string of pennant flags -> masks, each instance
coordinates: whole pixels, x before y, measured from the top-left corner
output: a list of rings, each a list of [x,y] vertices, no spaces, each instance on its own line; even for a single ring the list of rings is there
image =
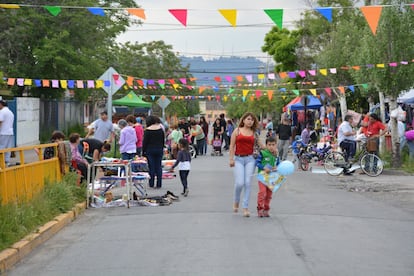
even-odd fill
[[[280,86],[296,84],[305,85],[317,85],[317,82],[313,81],[285,82],[286,83],[275,82],[279,79],[284,80],[311,77],[319,75],[326,76],[329,74],[337,74],[339,70],[353,70],[357,71],[364,68],[369,69],[384,69],[387,67],[394,67],[408,65],[414,63],[414,58],[410,61],[405,61],[362,65],[346,66],[342,66],[338,68],[326,68],[306,70],[300,70],[285,72],[262,74],[264,73],[233,76],[216,76],[211,79],[218,83],[212,86],[203,86],[191,85],[191,83],[197,81],[197,78],[185,78],[147,79],[125,75],[126,84],[129,89],[141,90],[143,89],[147,90],[164,89],[171,88],[175,90],[186,88],[190,90],[198,90],[199,94],[208,89],[212,89],[216,92],[221,88],[225,88],[234,89],[231,87],[248,87],[263,86],[264,82],[269,82],[271,85],[280,87]],[[74,89],[97,89],[111,86],[111,80],[69,80],[18,78],[5,78],[9,86],[33,86],[37,88]],[[118,85],[120,75],[113,75],[113,82]]]
[[[43,8],[49,12],[52,16],[58,16],[62,11],[62,9],[87,9],[92,15],[101,16],[105,16],[107,10],[124,10],[128,12],[128,14],[135,16],[146,21],[145,9],[139,8],[128,8],[106,7],[93,7],[71,6],[58,6],[42,5],[20,4],[0,4],[0,8],[7,9],[19,9],[23,7],[36,8]],[[373,34],[375,35],[383,7],[390,7],[396,5],[376,5],[374,6],[367,6],[359,7],[367,22]],[[283,25],[283,14],[285,9],[263,9],[264,13],[273,21],[275,25],[282,29]],[[228,22],[231,26],[236,27],[237,25],[237,19],[238,9],[219,9],[218,11]],[[177,21],[187,28],[187,21],[188,9],[168,9],[169,13],[176,18]],[[313,9],[307,9],[309,10],[313,10],[319,13],[330,22],[332,22],[333,9],[342,9],[345,7],[318,7]],[[403,6],[410,6],[414,10],[414,4],[403,4]]]
[[[224,89],[217,86],[208,87],[204,86],[199,87],[186,85],[190,90],[194,90],[198,88],[199,95],[189,95],[185,96],[181,95],[175,95],[169,96],[172,100],[185,99],[206,99],[210,100],[214,99],[227,101],[229,97],[234,100],[241,96],[244,102],[249,94],[251,99],[258,99],[263,96],[267,96],[269,100],[272,100],[275,90],[273,89],[238,89],[233,87],[229,87]],[[8,85],[16,84],[19,86],[47,87],[68,89],[83,88],[102,88],[111,86],[111,82],[116,85],[120,80],[118,75],[113,75],[111,80],[46,80],[17,78],[19,79],[9,78],[7,81]],[[329,97],[331,97],[333,92],[338,91],[344,95],[347,89],[355,93],[356,86],[364,89],[368,89],[368,84],[354,84],[354,85],[320,88],[293,89],[289,89],[282,87],[278,88],[279,92],[283,93],[282,98],[287,98],[286,94],[291,93],[297,96],[304,94],[310,93],[315,96],[325,94]],[[214,95],[200,95],[207,89],[211,89],[214,93]],[[157,97],[161,97],[164,95],[146,95],[151,97],[153,101]],[[133,88],[127,83],[122,87],[126,90]],[[167,86],[176,90],[178,87],[170,85]]]

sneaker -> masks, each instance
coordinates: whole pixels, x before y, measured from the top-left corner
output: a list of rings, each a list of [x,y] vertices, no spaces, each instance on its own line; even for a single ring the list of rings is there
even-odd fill
[[[264,210],[263,212],[263,216],[266,217],[270,217],[269,210]]]
[[[264,217],[263,211],[264,212],[263,210],[258,210],[258,217],[260,218]]]
[[[187,188],[184,193],[184,197],[187,197],[189,192],[189,189]]]

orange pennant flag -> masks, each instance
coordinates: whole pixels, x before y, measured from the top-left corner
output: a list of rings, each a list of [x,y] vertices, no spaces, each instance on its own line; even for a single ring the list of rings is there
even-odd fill
[[[236,76],[236,80],[240,82],[243,81],[243,76],[239,75],[240,76]]]
[[[211,96],[209,96],[211,95],[207,96],[208,100],[211,101]]]
[[[351,67],[355,70],[360,70],[360,66],[353,66]]]
[[[268,89],[267,94],[269,101],[271,101],[273,96],[274,91],[273,90],[269,90]]]
[[[50,87],[50,81],[48,80],[42,80],[42,87]]]
[[[338,87],[338,88],[342,94],[345,94],[345,87],[343,86],[342,86]]]
[[[8,82],[6,83],[10,86],[13,86],[15,82],[15,78],[8,78]]]
[[[219,11],[224,18],[234,27],[236,27],[237,14],[237,10],[233,9],[221,9]]]
[[[199,86],[199,94],[202,94],[203,92],[206,88],[205,86],[201,86],[200,88]]]
[[[128,76],[126,82],[128,86],[132,87],[133,86],[133,82],[134,78],[132,76]]]
[[[255,98],[252,94],[250,97],[250,101],[254,101]]]
[[[374,35],[376,35],[377,28],[378,24],[381,14],[382,10],[382,6],[365,6],[360,8],[366,19]]]
[[[191,80],[189,81],[196,81],[198,79],[194,77],[193,77],[189,79]]]
[[[140,18],[145,20],[146,18],[145,11],[144,9],[136,8],[130,8],[126,10],[128,11],[128,13],[132,15],[134,15]]]
[[[282,79],[284,79],[288,77],[287,73],[285,72],[280,72],[279,75]]]

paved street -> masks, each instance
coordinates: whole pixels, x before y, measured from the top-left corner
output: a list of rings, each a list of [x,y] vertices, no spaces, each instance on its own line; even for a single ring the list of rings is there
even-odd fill
[[[270,218],[259,218],[254,214],[257,188],[255,180],[250,202],[251,218],[245,218],[232,212],[233,176],[228,164],[228,154],[222,157],[203,156],[193,160],[189,181],[190,192],[187,198],[180,197],[180,201],[164,207],[145,207],[88,209],[82,216],[24,259],[9,275],[319,275],[414,275],[414,213],[409,211],[412,206],[412,201],[404,205],[395,204],[392,200],[366,196],[368,192],[360,193],[346,188],[352,183],[359,187],[380,185],[391,180],[398,181],[396,176],[382,175],[375,179],[358,175],[337,178],[323,174],[298,171],[288,179],[287,183],[273,198]],[[162,190],[151,190],[150,195],[162,195],[169,189],[178,195],[181,191],[181,185],[178,178],[164,181]],[[401,177],[409,184],[413,177]]]

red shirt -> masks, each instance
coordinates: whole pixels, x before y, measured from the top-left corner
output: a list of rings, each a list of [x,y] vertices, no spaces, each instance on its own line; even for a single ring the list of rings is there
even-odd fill
[[[239,133],[236,137],[236,146],[235,155],[249,155],[253,154],[254,143],[255,137],[254,139],[254,135],[248,136],[244,136],[243,134]]]
[[[375,121],[374,123],[369,123],[368,127],[367,128],[367,135],[369,136],[378,135],[380,134],[380,130],[384,130],[386,128],[384,124],[383,123],[379,121]]]

